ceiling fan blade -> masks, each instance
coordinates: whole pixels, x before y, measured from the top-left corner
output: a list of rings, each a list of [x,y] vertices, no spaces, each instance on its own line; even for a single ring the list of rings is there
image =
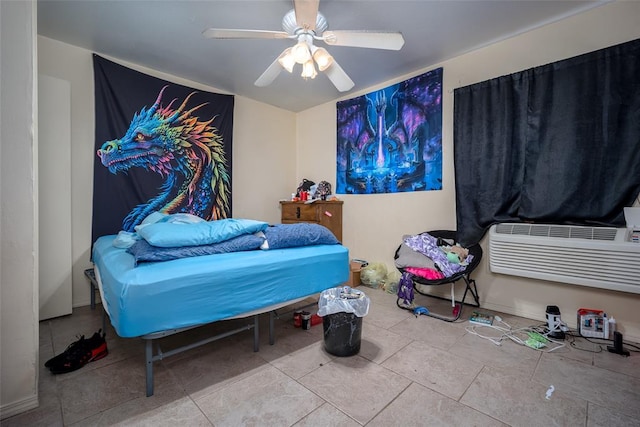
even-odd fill
[[[338,90],[341,92],[347,91],[354,87],[354,83],[342,68],[338,64],[335,59],[331,66],[324,71],[327,76]]]
[[[319,0],[294,0],[294,6],[297,25],[302,28],[307,28],[310,30],[315,30],[319,4]]]
[[[362,31],[345,31],[325,31],[322,37],[327,44],[331,45],[369,48],[393,50],[400,50],[404,44],[404,39],[401,33],[397,32],[384,32]]]
[[[276,78],[280,74],[282,67],[279,62],[277,57],[276,59],[263,73],[254,83],[254,85],[260,87],[264,87],[270,85]]]
[[[291,37],[286,32],[280,31],[257,30],[235,29],[228,29],[210,28],[203,31],[202,34],[205,38],[222,39],[282,39]]]

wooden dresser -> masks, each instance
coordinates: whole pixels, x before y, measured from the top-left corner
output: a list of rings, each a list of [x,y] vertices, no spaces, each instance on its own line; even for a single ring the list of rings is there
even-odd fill
[[[315,201],[311,203],[288,201],[281,201],[281,221],[283,224],[304,222],[321,224],[331,230],[338,240],[342,243],[342,201]]]

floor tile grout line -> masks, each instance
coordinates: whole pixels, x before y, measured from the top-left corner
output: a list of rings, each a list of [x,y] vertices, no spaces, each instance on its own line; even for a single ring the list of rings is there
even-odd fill
[[[633,377],[634,385],[638,378],[634,377],[623,371],[612,369],[616,366],[610,364],[615,362],[606,362],[606,357],[601,364],[596,364],[596,356],[592,355],[589,362],[581,358],[567,357],[560,355],[573,364],[585,365],[587,367],[591,366],[592,369],[611,372],[621,376],[622,377]],[[536,359],[534,368],[529,373],[527,376],[522,379],[528,378],[528,380],[535,384],[540,384],[535,378],[542,368],[547,358],[546,354],[540,353]],[[397,354],[408,346],[415,342],[425,343],[425,341],[418,339],[410,339],[410,341],[401,348],[396,350],[394,347],[394,352],[383,360],[370,360],[360,354],[360,356],[369,363],[376,364],[382,368],[387,369],[386,367],[382,365],[387,360]],[[63,383],[59,381],[55,381],[54,385],[58,410],[59,410],[61,419],[64,420],[64,414],[62,410],[62,406],[60,389]],[[406,321],[410,317],[408,317],[392,325],[385,325],[385,327],[381,327],[367,321],[367,328],[377,328],[392,333],[398,333],[390,329]],[[575,395],[574,397],[586,402],[587,412],[587,421],[589,418],[589,409],[596,407],[601,407],[607,410],[611,410],[611,407],[593,402]],[[475,411],[479,411],[478,410],[470,406],[465,405],[460,402],[468,393],[471,386],[478,381],[479,372],[471,381],[469,385],[461,395],[457,402],[462,405]],[[390,406],[391,402],[396,401],[401,394],[406,391],[406,388],[400,392],[378,412],[365,424],[368,424],[386,410]],[[50,321],[45,330],[48,332],[51,347],[53,350],[53,338],[55,330],[53,325]],[[62,331],[66,329],[69,330],[69,323],[61,322],[56,323],[56,330]],[[456,345],[460,344],[461,340],[463,340],[467,333],[458,336],[454,343],[448,346],[449,350],[450,350]],[[194,397],[190,394],[181,386],[180,387],[183,396],[186,395],[191,401],[195,403]],[[270,366],[284,373],[271,362],[262,358],[261,358],[264,363],[264,366]],[[321,398],[324,403],[327,403],[337,410],[351,419],[353,419],[347,414],[341,411],[331,403]],[[483,362],[481,372],[487,372],[486,369],[495,369],[491,366]],[[312,393],[318,395],[303,385],[297,380],[285,373],[287,376]],[[556,354],[554,353],[548,357],[550,363],[552,363],[555,358]],[[377,301],[381,304],[387,303],[380,297]],[[167,368],[171,373],[172,377],[175,376],[175,372],[171,369]],[[91,371],[94,371],[110,365],[103,365]],[[407,387],[410,387],[413,383],[421,385],[409,379],[410,383]],[[322,406],[322,404],[308,414],[306,416],[312,413]],[[87,313],[83,312],[83,319],[85,319]],[[484,414],[493,419],[497,419],[488,414]],[[311,373],[320,367],[316,366]],[[209,423],[213,424],[212,421],[206,418]],[[440,392],[430,389],[436,393],[441,394]],[[198,409],[201,413],[202,411],[198,405]],[[625,415],[627,417],[634,418],[628,415]],[[452,397],[445,396],[449,399]],[[99,412],[103,413],[107,410]],[[233,342],[231,345],[235,345]],[[128,360],[128,358],[122,360]],[[332,363],[333,361],[326,363]]]
[[[198,410],[203,416],[211,425],[213,427],[215,426],[215,423],[210,419],[197,402],[189,393],[186,393],[186,390],[182,390],[185,391],[186,398],[187,396],[191,402],[195,405]]]
[[[456,401],[459,403],[463,404],[461,401],[465,395],[484,370],[487,369],[487,365],[483,364],[483,366],[469,383],[469,384],[465,389],[458,399]]]
[[[423,386],[419,384],[414,382],[415,381],[410,380],[408,385],[402,390],[390,401],[382,408],[366,423],[363,425],[365,426],[372,422],[379,415],[386,409],[391,405],[401,396],[414,384],[421,386]]]

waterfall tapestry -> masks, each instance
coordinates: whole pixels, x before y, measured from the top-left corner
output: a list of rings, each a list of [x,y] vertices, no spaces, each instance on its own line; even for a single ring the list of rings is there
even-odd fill
[[[442,189],[442,67],[378,91],[337,103],[337,176],[336,194],[363,194],[417,191]]]
[[[103,235],[116,234],[121,230],[130,231],[152,212],[175,213],[190,213],[209,220],[231,217],[231,158],[234,97],[197,90],[143,74],[94,55],[93,59],[95,90],[95,142],[92,241]]]

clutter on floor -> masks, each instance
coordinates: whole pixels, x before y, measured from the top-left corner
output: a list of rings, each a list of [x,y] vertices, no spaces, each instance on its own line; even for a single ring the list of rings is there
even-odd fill
[[[101,329],[94,333],[89,339],[85,339],[84,335],[80,336],[79,339],[73,342],[61,353],[48,360],[44,365],[54,374],[62,374],[72,372],[81,368],[88,363],[102,359],[108,355],[108,349],[104,334]]]
[[[380,287],[384,285],[388,270],[385,264],[380,262],[372,262],[362,269],[360,273],[361,282],[366,285],[375,289]]]
[[[503,320],[500,315],[474,310],[468,320],[470,325],[465,328],[468,333],[490,341],[494,344],[500,346],[505,341],[511,341],[538,351],[549,352],[555,351],[568,345],[578,350],[595,353],[599,353],[605,350],[626,357],[630,357],[630,351],[624,348],[625,345],[634,349],[633,351],[640,351],[640,347],[634,344],[623,342],[623,337],[619,331],[615,331],[616,321],[601,310],[580,308],[577,313],[577,329],[568,328],[566,323],[562,321],[559,307],[550,304],[545,311],[546,323],[518,328],[514,328]],[[614,345],[605,345],[609,343]]]
[[[474,311],[469,320],[470,325],[465,328],[467,332],[478,337],[489,341],[500,347],[506,341],[510,341],[537,350],[547,352],[555,351],[566,346],[563,341],[551,338],[545,331],[543,327],[538,327],[534,326],[519,328],[514,328],[502,319],[500,316]],[[487,323],[490,318],[492,323]]]

